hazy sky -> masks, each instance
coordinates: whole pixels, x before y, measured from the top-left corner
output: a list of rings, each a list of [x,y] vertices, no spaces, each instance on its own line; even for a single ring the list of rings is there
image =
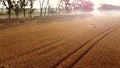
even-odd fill
[[[95,7],[95,8],[99,7],[100,4],[104,3],[116,5],[120,5],[120,0],[89,0],[92,1],[94,3]],[[54,8],[58,2],[58,0],[50,0],[50,3]],[[34,5],[34,7],[39,8],[39,0],[37,0]]]
[[[89,0],[92,1],[94,3],[95,7],[95,8],[99,7],[100,4],[106,3],[107,4],[120,5],[120,0]],[[57,7],[56,6],[59,0],[48,0],[50,1],[50,5],[53,7]],[[36,0],[34,4],[34,8],[40,8],[39,5],[39,0]],[[0,6],[1,8],[1,4]],[[45,1],[46,1],[47,0],[45,0]]]
[[[104,3],[108,4],[119,5],[120,5],[120,0],[89,0],[92,1],[95,5],[95,7],[99,7],[99,5]]]

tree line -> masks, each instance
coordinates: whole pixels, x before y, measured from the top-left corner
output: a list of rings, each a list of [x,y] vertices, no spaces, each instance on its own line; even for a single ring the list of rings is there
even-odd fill
[[[33,8],[33,4],[35,0],[1,0],[3,6],[4,4],[5,8],[6,9],[9,16],[9,18],[11,18],[12,10],[14,12],[17,18],[18,18],[19,15],[22,11],[24,14],[24,18],[26,14],[26,8],[24,7],[29,6],[30,6],[29,10],[30,18],[32,13],[33,13],[34,9]]]
[[[35,9],[33,8],[34,2],[37,0],[0,0],[0,1],[7,11],[7,12],[9,16],[9,18],[11,18],[12,12],[16,15],[16,18],[18,18],[20,13],[23,13],[24,17],[26,17],[26,11],[28,11],[30,17],[32,17],[32,13],[33,13]],[[42,16],[43,7],[44,3],[45,0],[39,0],[40,6],[40,16]],[[46,6],[48,6],[49,2],[49,0],[47,0],[47,2]],[[30,8],[25,8],[28,7]],[[47,7],[46,10],[47,12]]]
[[[84,12],[89,12],[93,11],[93,8],[94,4],[92,2],[84,0],[73,0],[73,2],[69,2],[72,0],[58,0],[58,2],[55,9],[56,9],[55,12],[57,14],[69,14],[73,12],[75,13],[83,11]],[[26,11],[28,11],[30,17],[32,17],[32,15],[35,10],[33,7],[34,3],[36,0],[0,0],[0,1],[2,4],[6,9],[10,19],[13,11],[16,16],[17,19],[21,13],[22,13],[25,18],[26,16]],[[52,12],[52,8],[50,4],[50,0],[39,0],[39,4],[40,6],[39,10],[40,16],[44,15],[44,16],[47,14],[49,15],[50,12]],[[43,7],[44,9],[44,14],[43,13]],[[29,8],[25,8],[27,7],[29,6]]]

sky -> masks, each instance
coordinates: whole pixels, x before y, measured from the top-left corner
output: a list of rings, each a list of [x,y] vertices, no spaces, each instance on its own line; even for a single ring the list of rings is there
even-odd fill
[[[100,4],[105,4],[103,3],[108,4],[119,5],[120,7],[120,0],[89,0],[92,1],[94,3],[95,7],[96,8],[100,6]]]
[[[120,7],[120,0],[89,0],[92,1],[94,4],[94,8],[98,8],[100,4],[106,3],[107,4],[119,5]],[[50,1],[50,5],[55,8],[58,3],[59,0],[48,0]],[[39,1],[40,0],[36,0],[34,4],[34,8],[40,8]],[[0,7],[1,9],[1,4]],[[45,1],[46,1],[47,0],[45,0]],[[44,6],[45,6],[45,5],[44,4]]]
[[[93,2],[95,6],[94,5],[95,8],[99,7],[100,4],[106,3],[107,4],[120,5],[120,0],[89,0]],[[55,7],[57,5],[58,1],[59,0],[50,0],[50,5],[51,3],[52,7]],[[39,0],[36,0],[36,1],[34,5],[35,8],[39,8]]]

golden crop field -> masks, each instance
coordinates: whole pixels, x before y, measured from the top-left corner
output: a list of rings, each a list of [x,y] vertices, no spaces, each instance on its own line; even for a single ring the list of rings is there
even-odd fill
[[[3,28],[4,23],[1,23],[0,28],[1,26],[0,33],[0,67],[3,68],[120,68],[120,21],[120,17],[116,16],[117,17],[103,16],[92,16],[81,18],[81,16],[69,16],[65,15],[67,16],[54,16],[50,18],[43,17],[41,18],[30,19],[20,24],[12,24],[11,26],[7,26]],[[10,22],[13,23],[13,22],[14,21]],[[10,21],[5,21],[8,22]]]

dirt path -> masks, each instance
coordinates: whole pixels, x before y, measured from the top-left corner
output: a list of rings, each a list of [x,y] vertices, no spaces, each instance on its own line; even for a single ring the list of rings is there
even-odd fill
[[[99,68],[102,66],[105,68],[110,66],[111,65],[107,63],[111,63],[113,68],[116,67],[120,67],[119,60],[116,65],[114,61],[119,58],[120,58],[119,55],[115,55],[118,54],[119,54],[119,50],[120,46],[118,42],[119,42],[120,38],[119,33],[120,25],[119,21],[120,23],[119,17],[91,17],[83,19],[77,16],[78,17],[73,17],[73,20],[70,20],[72,18],[65,18],[69,20],[59,21],[61,20],[52,21],[51,23],[42,24],[36,23],[35,23],[19,26],[9,28],[2,30],[0,30],[0,62],[1,66],[7,67],[10,68],[48,68],[52,67],[61,68],[75,67],[73,68],[79,67],[84,68],[88,67],[89,68]],[[113,41],[114,35],[116,38],[115,37],[116,42]],[[103,53],[106,52],[103,50],[107,50],[107,53]],[[112,61],[112,59],[115,59],[115,60],[113,60],[113,64]],[[96,60],[98,60],[99,58],[100,62]],[[117,49],[112,49],[112,48],[116,48]],[[105,64],[105,60],[106,62],[106,67]],[[112,52],[112,54],[109,53]],[[110,37],[111,39],[108,38]],[[103,58],[105,57],[106,59]],[[93,60],[96,59],[95,61]],[[108,56],[108,60],[107,58]]]

